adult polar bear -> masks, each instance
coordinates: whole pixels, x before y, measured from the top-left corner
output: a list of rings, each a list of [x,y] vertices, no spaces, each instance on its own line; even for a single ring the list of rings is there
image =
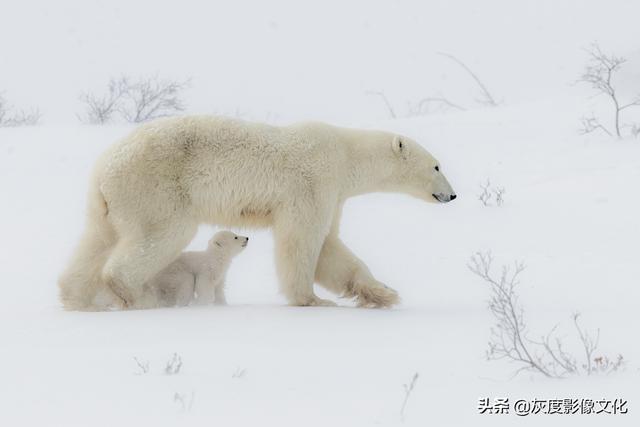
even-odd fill
[[[341,128],[319,123],[305,123],[282,127],[211,116],[192,116],[157,120],[141,126],[105,152],[98,161],[90,182],[86,228],[69,266],[59,279],[60,295],[65,308],[79,310],[98,310],[106,308],[97,302],[96,295],[108,293],[118,307],[139,308],[145,283],[176,258],[193,237],[200,222],[230,227],[271,227],[274,233],[277,270],[282,290],[290,304],[304,306],[333,304],[316,296],[313,290],[314,281],[336,293],[356,298],[362,306],[388,307],[398,302],[397,293],[374,279],[366,265],[353,254],[337,236],[344,199],[368,192],[403,192],[431,202],[448,202],[456,197],[434,158],[417,143],[406,137],[386,132]]]

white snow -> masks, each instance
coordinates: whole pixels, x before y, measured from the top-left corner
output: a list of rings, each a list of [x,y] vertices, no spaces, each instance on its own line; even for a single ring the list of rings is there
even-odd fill
[[[627,1],[543,1],[527,4],[509,1],[376,2],[330,3],[324,8],[289,2],[222,3],[214,7],[191,0],[180,13],[168,7],[65,1],[58,7],[45,2],[9,6],[14,13],[0,14],[0,35],[20,41],[3,49],[1,88],[18,104],[40,104],[45,114],[45,125],[31,128],[0,128],[0,271],[3,293],[0,303],[0,424],[9,426],[218,425],[350,426],[565,425],[638,425],[640,394],[639,291],[640,139],[615,140],[600,134],[578,135],[579,117],[592,111],[608,113],[606,99],[592,97],[587,87],[573,86],[586,57],[580,49],[594,40],[628,58],[624,87],[638,92],[638,4]],[[344,300],[338,308],[289,308],[278,292],[269,231],[241,231],[251,238],[248,248],[234,260],[228,275],[228,307],[199,307],[104,313],[63,312],[57,300],[56,280],[82,230],[87,176],[98,154],[132,128],[128,125],[86,126],[75,123],[75,94],[84,88],[100,88],[111,74],[165,71],[174,76],[194,75],[194,87],[189,95],[190,113],[247,109],[251,118],[262,119],[273,113],[283,123],[305,118],[324,119],[352,126],[387,129],[409,135],[433,152],[460,197],[453,203],[438,206],[400,195],[367,195],[348,201],[342,227],[343,240],[367,263],[376,277],[399,291],[403,304],[391,310],[354,309]],[[470,256],[477,250],[492,250],[497,266],[519,260],[527,263],[519,293],[533,339],[558,324],[567,345],[572,346],[571,313],[581,311],[584,328],[601,333],[599,354],[626,358],[626,369],[613,375],[551,380],[530,373],[509,378],[516,365],[484,359],[492,320],[486,305],[489,289],[465,267]],[[478,415],[479,397],[627,399],[630,413],[623,415]],[[389,120],[379,99],[366,95],[365,90],[386,90],[403,117],[405,103],[440,91],[472,108],[468,111]],[[503,104],[494,108],[473,106],[478,89],[459,69],[436,54],[439,50],[457,54],[479,73]],[[506,189],[504,206],[485,207],[476,199],[485,180]],[[417,371],[420,375],[406,406],[404,425],[400,413],[405,385]],[[215,229],[204,225],[189,249],[203,249]],[[175,352],[184,360],[178,375],[164,375],[164,367]],[[149,362],[150,372],[141,375],[133,357]],[[162,33],[174,21],[179,33]],[[132,36],[140,34],[140,44],[127,45]],[[138,46],[150,47],[146,57],[139,55]]]

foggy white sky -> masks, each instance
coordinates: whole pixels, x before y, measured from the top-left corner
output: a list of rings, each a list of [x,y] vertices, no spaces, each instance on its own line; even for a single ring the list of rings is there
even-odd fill
[[[285,121],[309,118],[343,122],[381,118],[387,114],[378,99],[366,95],[366,90],[384,90],[402,115],[408,102],[439,93],[461,103],[472,104],[477,89],[460,69],[435,53],[441,50],[457,55],[471,66],[500,99],[510,102],[534,99],[544,94],[565,90],[578,75],[585,56],[581,49],[594,40],[623,54],[633,53],[640,38],[637,0],[562,0],[518,1],[510,0],[350,1],[305,2],[286,0],[268,1],[210,1],[184,0],[176,2],[109,0],[3,1],[0,16],[0,91],[17,106],[39,105],[43,111],[45,123],[76,122],[75,113],[82,109],[76,98],[81,90],[100,90],[111,76],[149,74],[178,78],[193,77],[193,85],[187,96],[190,112],[233,112],[237,109],[259,119],[271,114]]]

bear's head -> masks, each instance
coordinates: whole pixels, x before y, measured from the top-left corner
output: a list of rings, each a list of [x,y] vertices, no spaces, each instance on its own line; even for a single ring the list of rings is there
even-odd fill
[[[228,231],[221,231],[216,233],[209,242],[209,247],[213,249],[220,250],[231,256],[237,255],[239,253],[247,246],[249,238],[244,236],[240,236]]]
[[[440,164],[429,152],[416,142],[404,136],[395,136],[391,142],[390,152],[393,159],[393,166],[390,180],[393,186],[397,186],[395,190],[406,193],[429,202],[448,203],[457,197],[454,191],[444,175]]]

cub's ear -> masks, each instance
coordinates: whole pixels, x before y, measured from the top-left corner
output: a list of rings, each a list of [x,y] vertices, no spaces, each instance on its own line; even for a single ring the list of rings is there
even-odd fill
[[[395,136],[392,142],[392,148],[395,154],[404,157],[406,156],[406,144],[400,136]]]

